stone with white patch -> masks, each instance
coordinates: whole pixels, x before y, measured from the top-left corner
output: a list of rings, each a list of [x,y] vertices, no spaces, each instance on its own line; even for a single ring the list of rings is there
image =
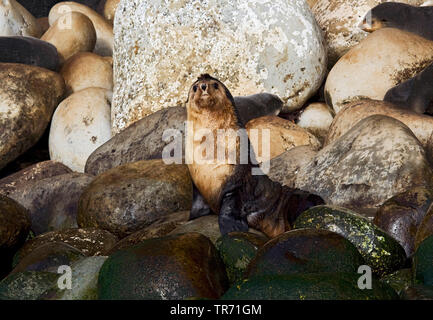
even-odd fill
[[[213,0],[157,1],[122,0],[117,8],[114,26],[115,39],[114,64],[114,75],[115,83],[112,114],[113,131],[117,133],[136,121],[162,108],[185,104],[190,85],[194,82],[201,73],[209,73],[225,83],[233,95],[243,96],[263,92],[277,94],[284,102],[284,111],[298,109],[314,94],[321,84],[326,70],[326,49],[321,32],[305,0],[266,0],[258,2],[251,0],[219,1]]]
[[[41,28],[35,17],[30,13],[20,4],[14,0],[2,0],[0,3],[0,36],[26,36],[39,37],[41,34]]]
[[[328,76],[325,86],[325,96],[326,102],[337,113],[348,103],[365,98],[369,98],[377,100],[382,100],[389,89],[411,78],[433,62],[433,42],[412,33],[392,28],[384,28],[374,32],[344,55],[334,66]]]
[[[313,134],[323,143],[325,139],[334,116],[333,110],[328,107],[325,103],[312,103],[305,108],[299,117],[296,123],[298,126],[307,130]]]
[[[101,88],[88,88],[72,94],[59,105],[54,114],[50,130],[49,141],[49,148],[51,160],[59,161],[75,171],[79,172],[83,172],[87,159],[92,152],[111,138],[110,121],[110,111],[111,91]]]
[[[318,0],[311,9],[319,25],[322,29],[328,46],[328,64],[330,69],[336,63],[339,58],[345,54],[348,50],[356,45],[369,34],[360,29],[359,26],[366,13],[375,6],[383,2],[395,2],[390,0]],[[399,0],[398,2],[406,3],[412,5],[421,5],[424,0]]]

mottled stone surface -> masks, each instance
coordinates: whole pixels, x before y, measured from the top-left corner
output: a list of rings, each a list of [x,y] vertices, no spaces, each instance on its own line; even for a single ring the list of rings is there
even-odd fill
[[[114,71],[115,83],[112,118],[113,131],[117,133],[139,119],[162,108],[184,104],[190,86],[201,73],[209,73],[223,81],[233,95],[246,95],[264,92],[276,94],[284,101],[286,110],[300,108],[307,99],[314,94],[322,82],[326,67],[326,52],[321,33],[305,0],[286,1],[282,0],[268,0],[259,2],[250,0],[222,1],[208,0],[160,1],[123,0],[118,6],[114,23],[115,33]]]
[[[51,124],[49,139],[49,143],[50,159],[61,162],[76,172],[84,172],[86,162],[88,158],[97,148],[105,143],[111,138],[110,119],[110,105],[112,92],[102,88],[87,88],[73,94],[61,102],[54,113]]]
[[[80,200],[78,218],[79,227],[95,227],[107,230],[122,238],[148,226],[168,214],[180,211],[190,210],[192,202],[192,184],[187,165],[165,165],[162,160],[144,160],[116,167],[100,175],[86,188]]]
[[[10,162],[14,160],[34,145],[40,139],[50,120],[54,110],[63,94],[64,90],[64,80],[60,75],[49,70],[33,66],[19,64],[5,63],[0,63],[0,126],[2,129],[0,132],[0,169],[4,167]]]
[[[312,7],[312,11],[319,25],[322,29],[325,37],[328,48],[328,64],[330,69],[336,62],[342,56],[351,48],[357,44],[369,34],[360,29],[359,25],[362,21],[365,15],[370,9],[383,2],[395,2],[391,0],[309,0],[309,3],[315,3]],[[398,0],[401,2],[413,5],[421,5],[425,0]]]
[[[327,104],[337,113],[348,103],[363,98],[382,100],[388,90],[404,81],[409,79],[433,62],[433,42],[414,34],[397,29],[385,28],[374,32],[344,55],[334,66],[328,75],[325,86],[325,96]]]
[[[348,132],[318,152],[312,160],[298,171],[296,182],[298,188],[317,194],[323,198],[327,204],[332,204],[353,209],[368,216],[374,216],[379,206],[396,194],[403,192],[412,187],[420,185],[428,185],[432,180],[432,170],[427,160],[425,152],[421,144],[408,127],[401,122],[393,118],[381,115],[374,115],[360,121]]]
[[[0,4],[0,36],[26,36],[39,37],[41,34],[41,29],[34,16],[30,13],[20,4],[14,0],[3,0]]]
[[[16,273],[9,276],[0,282],[0,300],[37,300],[43,293],[54,285],[56,286],[59,275],[51,272],[43,272],[27,271],[29,272]]]

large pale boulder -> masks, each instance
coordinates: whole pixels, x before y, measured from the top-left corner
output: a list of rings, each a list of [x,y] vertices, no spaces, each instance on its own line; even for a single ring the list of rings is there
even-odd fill
[[[309,3],[313,3],[312,10],[319,25],[322,29],[328,46],[328,64],[330,69],[336,62],[342,56],[351,48],[357,44],[369,34],[360,29],[359,26],[366,13],[372,8],[383,2],[395,2],[392,0],[309,0]],[[421,5],[425,0],[399,0],[399,2],[415,5]]]
[[[417,185],[429,185],[432,181],[432,171],[426,158],[424,149],[412,132],[405,124],[393,118],[381,115],[375,115],[364,119],[356,124],[351,130],[318,152],[307,165],[300,168],[296,180],[296,187],[320,195],[326,203],[356,210],[369,216],[374,215],[380,205],[393,196]]]
[[[37,21],[35,17],[30,13],[20,4],[14,0],[2,0],[0,3],[0,36],[28,36],[39,37],[41,34],[41,28]]]
[[[87,88],[71,95],[60,104],[54,113],[51,125],[49,139],[49,148],[51,160],[61,162],[73,170],[79,172],[84,172],[84,168],[87,160],[91,153],[111,138],[110,115],[110,111],[111,91],[101,88]]]
[[[344,55],[335,65],[329,73],[325,86],[325,96],[327,104],[332,107],[338,113],[345,104],[364,98],[382,100],[389,89],[412,77],[433,62],[433,42],[414,34],[397,29],[389,28],[384,28],[373,33]]]
[[[116,133],[145,116],[162,108],[185,104],[189,88],[201,73],[209,73],[223,81],[233,95],[248,95],[263,92],[276,93],[284,102],[286,111],[300,108],[316,91],[320,86],[326,71],[326,51],[321,33],[305,0],[268,0],[259,2],[251,0],[219,1],[213,0],[161,1],[124,0],[120,2],[116,12],[114,27],[115,38],[114,67],[115,85],[112,110],[113,130]]]
[[[57,73],[39,67],[20,64],[0,63],[0,165],[0,169],[2,168],[32,147],[40,138],[48,125],[54,110],[63,94],[65,87],[63,78]]]

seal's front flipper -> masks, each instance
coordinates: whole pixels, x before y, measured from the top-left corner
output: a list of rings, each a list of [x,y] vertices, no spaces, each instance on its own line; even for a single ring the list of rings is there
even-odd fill
[[[239,197],[238,192],[230,192],[224,195],[222,202],[221,207],[219,214],[219,225],[221,234],[225,235],[225,234],[236,231],[243,232],[247,232],[249,229],[249,227],[246,219],[241,217],[241,211],[239,206],[240,202],[236,197]]]
[[[209,206],[195,185],[193,183],[193,198],[192,207],[190,212],[190,216],[189,220],[193,220],[200,217],[212,214],[211,208]]]

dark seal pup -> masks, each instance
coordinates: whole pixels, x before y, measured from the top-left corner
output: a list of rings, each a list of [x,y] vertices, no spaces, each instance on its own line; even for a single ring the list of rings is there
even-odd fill
[[[416,34],[430,40],[433,40],[433,6],[417,7],[402,3],[392,2],[386,2],[378,5],[369,11],[364,18],[360,26],[365,31],[372,32],[381,28],[387,28],[385,27],[395,28]]]
[[[250,142],[239,117],[232,95],[223,83],[207,74],[199,77],[190,89],[187,104],[187,112],[186,157],[190,173],[195,186],[193,206],[191,210],[191,219],[207,214],[213,211],[219,215],[219,224],[221,233],[225,234],[234,231],[248,231],[249,226],[262,231],[270,237],[274,237],[290,229],[294,221],[300,213],[315,205],[323,204],[323,200],[318,196],[296,189],[291,189],[271,180],[265,175],[253,175],[252,168],[259,169],[254,160],[255,156],[250,146]],[[191,158],[192,154],[200,153],[203,141],[208,139],[194,137],[194,132],[205,129],[213,135],[214,143],[212,149],[217,150],[221,141],[217,139],[218,132],[235,132],[239,135],[239,139],[231,139],[232,143],[223,142],[228,147],[223,149],[226,156],[234,150],[236,157],[236,162],[221,161],[215,156],[207,163],[199,162]],[[247,144],[247,158],[245,164],[241,159],[242,141]]]
[[[427,113],[425,114],[433,115],[433,64],[431,64],[421,72],[414,77],[388,90],[383,100],[390,102],[402,108],[409,109],[420,114]]]

